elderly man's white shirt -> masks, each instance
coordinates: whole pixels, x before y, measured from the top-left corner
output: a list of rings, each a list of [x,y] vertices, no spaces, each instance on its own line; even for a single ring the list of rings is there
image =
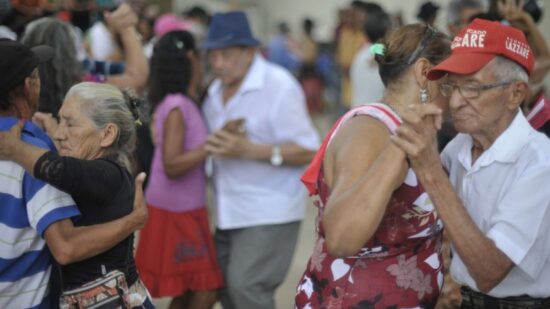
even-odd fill
[[[316,150],[319,144],[318,134],[311,121],[307,111],[303,92],[299,84],[286,70],[263,59],[260,55],[256,55],[250,68],[240,88],[224,106],[222,99],[222,86],[220,80],[215,80],[210,87],[203,109],[207,124],[211,132],[221,129],[226,122],[233,119],[244,118],[247,135],[252,143],[275,145],[294,143],[307,149]],[[222,229],[240,228],[260,225],[285,223],[301,220],[305,215],[306,192],[299,179],[305,167],[289,166],[273,166],[267,162],[248,160],[215,158],[213,167],[218,227]]]
[[[504,280],[487,294],[496,297],[515,296],[525,294],[535,297],[550,297],[550,187],[550,140],[544,135],[534,130],[526,120],[522,113],[518,112],[512,123],[498,138],[489,149],[482,154],[473,165],[471,157],[472,139],[468,134],[460,134],[452,140],[442,153],[442,159],[454,187],[470,215],[482,232],[495,242],[496,246],[510,258],[516,265],[509,273]],[[479,291],[462,260],[455,250],[451,266],[451,273],[458,282]]]

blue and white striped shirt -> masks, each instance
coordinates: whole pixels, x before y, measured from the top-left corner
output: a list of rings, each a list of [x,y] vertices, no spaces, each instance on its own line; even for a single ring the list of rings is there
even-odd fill
[[[63,219],[77,217],[79,212],[72,198],[67,194],[40,180],[35,179],[20,166],[10,161],[0,161],[0,308],[49,308],[48,291],[48,285],[51,268],[51,255],[43,238],[44,232],[50,224]],[[44,148],[55,149],[50,139],[37,127],[31,123],[26,123],[23,130],[22,138],[25,142]],[[9,130],[18,120],[14,118],[0,117],[0,131]]]

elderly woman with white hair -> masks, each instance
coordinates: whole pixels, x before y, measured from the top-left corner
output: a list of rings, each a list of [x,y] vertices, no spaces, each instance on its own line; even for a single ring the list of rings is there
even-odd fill
[[[45,150],[23,142],[19,137],[21,125],[14,126],[11,131],[0,133],[1,151],[2,158],[14,161],[22,166],[35,177],[47,182],[71,195],[81,211],[81,217],[75,222],[75,226],[87,226],[111,221],[126,215],[132,211],[135,190],[132,179],[132,160],[131,155],[136,139],[136,124],[140,122],[137,100],[112,85],[85,82],[73,86],[67,94],[59,113],[59,123],[52,117],[43,119],[41,124],[56,143],[59,153]],[[136,270],[133,254],[134,237],[131,235],[112,248],[101,254],[70,264],[60,261],[59,273],[63,291],[74,289],[114,271],[123,272],[129,291],[123,299],[126,303],[124,307],[141,308],[154,308],[147,290],[142,283]],[[72,307],[67,298],[61,297],[61,307]]]

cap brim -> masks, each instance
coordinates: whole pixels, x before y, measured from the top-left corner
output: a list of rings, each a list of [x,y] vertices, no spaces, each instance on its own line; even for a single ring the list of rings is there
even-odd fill
[[[496,57],[496,54],[473,53],[456,53],[458,54],[453,54],[448,58],[433,68],[428,72],[427,77],[430,80],[435,80],[439,79],[448,73],[463,75],[468,75],[476,72],[483,68],[487,63]]]
[[[54,51],[50,46],[44,45],[40,45],[31,48],[31,51],[37,56],[39,63],[42,63],[50,61],[53,57],[54,55]]]

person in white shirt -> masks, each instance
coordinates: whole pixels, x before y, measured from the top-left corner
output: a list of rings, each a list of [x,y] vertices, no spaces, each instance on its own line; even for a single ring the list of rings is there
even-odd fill
[[[209,88],[203,108],[208,127],[212,133],[207,140],[206,149],[213,156],[213,176],[217,214],[217,227],[215,238],[219,263],[225,278],[226,288],[220,296],[224,308],[254,309],[275,308],[274,292],[285,276],[292,258],[301,221],[305,214],[306,193],[299,180],[305,164],[311,160],[319,144],[318,135],[308,115],[303,92],[295,78],[280,66],[270,63],[260,56],[257,50],[258,41],[252,36],[246,16],[243,12],[216,13],[212,19],[206,40],[202,44],[216,78]]]
[[[437,152],[435,137],[436,128],[440,125],[441,111],[434,106],[426,105],[403,114],[404,124],[392,140],[408,154],[412,166],[440,215],[452,243],[454,254],[450,271],[455,280],[462,285],[463,308],[548,308],[550,304],[550,246],[550,190],[544,189],[550,180],[550,139],[532,128],[518,108],[527,95],[528,77],[533,68],[533,55],[525,37],[520,30],[495,22],[476,19],[454,37],[452,56],[429,71],[428,78],[434,80],[446,76],[440,84],[441,94],[431,92],[430,96],[443,95],[450,98],[449,107],[454,126],[459,133],[445,148],[440,158]]]
[[[380,39],[384,37],[391,27],[391,20],[388,14],[380,8],[380,11],[369,11],[364,27],[364,31],[367,41],[355,55],[350,68],[350,76],[352,87],[352,106],[357,106],[363,104],[375,102],[379,102],[383,95],[385,88],[379,73],[379,68],[377,63],[374,59],[374,55],[370,51],[370,47]]]

